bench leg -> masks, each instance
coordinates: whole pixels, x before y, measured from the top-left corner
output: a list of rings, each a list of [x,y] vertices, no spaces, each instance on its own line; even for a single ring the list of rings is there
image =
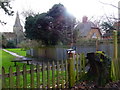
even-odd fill
[[[27,65],[29,65],[29,61],[27,61]]]
[[[16,62],[14,62],[15,65],[13,66],[16,66]]]

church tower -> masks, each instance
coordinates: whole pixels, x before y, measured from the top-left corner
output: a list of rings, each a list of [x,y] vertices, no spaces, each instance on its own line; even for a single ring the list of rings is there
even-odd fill
[[[20,20],[18,12],[17,11],[15,23],[13,27],[13,31],[16,35],[16,44],[18,44],[22,41],[24,40],[24,35],[23,28],[20,22]]]

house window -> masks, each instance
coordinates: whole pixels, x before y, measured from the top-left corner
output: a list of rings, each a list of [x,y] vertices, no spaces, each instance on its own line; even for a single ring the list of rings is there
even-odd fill
[[[92,38],[97,38],[97,37],[96,33],[93,33]]]

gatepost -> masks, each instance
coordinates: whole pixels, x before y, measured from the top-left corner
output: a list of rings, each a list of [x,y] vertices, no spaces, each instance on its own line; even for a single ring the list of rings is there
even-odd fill
[[[75,68],[74,70],[75,66],[74,62],[75,60],[74,61],[75,57],[74,59],[75,51],[71,49],[70,48],[67,52],[68,56],[68,78],[69,84],[69,88],[72,88],[75,84]]]

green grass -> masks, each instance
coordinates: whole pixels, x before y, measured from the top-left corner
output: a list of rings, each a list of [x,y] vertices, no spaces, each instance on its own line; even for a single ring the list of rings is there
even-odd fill
[[[16,72],[16,67],[15,67],[13,62],[10,62],[16,58],[17,57],[13,56],[10,54],[0,49],[1,58],[2,60],[1,59],[2,67],[4,67],[5,71],[5,73],[9,73],[9,67],[11,66],[13,68],[13,72]],[[18,63],[16,64],[20,66],[20,70],[22,70],[22,68],[24,64],[25,63]],[[18,48],[17,50],[15,49],[16,50],[12,49],[14,50],[11,49],[11,51],[18,51]],[[9,82],[9,78],[6,78],[6,81]],[[27,71],[29,69],[28,65],[27,67]],[[14,82],[16,80],[14,76]],[[8,85],[10,83],[7,83],[7,87]],[[20,48],[19,51],[20,53]],[[23,52],[22,51],[22,53],[23,53]]]
[[[7,74],[10,66],[14,67],[14,63],[10,61],[15,60],[15,58],[18,58],[2,50],[0,50],[0,54],[2,55],[1,60],[2,58],[2,65],[5,69],[5,70]],[[21,49],[19,48],[15,49],[17,48],[13,49],[6,49],[6,50],[17,53],[18,54],[24,56],[26,56],[26,51],[21,51]],[[17,65],[20,65],[22,67],[24,63],[19,63],[18,61]]]
[[[11,66],[14,66],[14,63],[12,62],[10,62],[16,58],[16,57],[11,55],[8,53],[2,50],[0,50],[0,53],[2,53],[2,66],[6,69],[7,69]]]
[[[14,64],[15,63],[11,62],[13,60],[17,57],[13,56],[10,54],[2,50],[0,50],[0,54],[2,54],[2,65],[5,69],[5,70],[7,74],[10,66],[11,66],[15,69]],[[19,63],[19,62],[16,64],[22,67],[24,64],[25,63]],[[15,71],[15,70],[14,70],[14,71]]]
[[[15,67],[13,62],[10,62],[16,58],[16,57],[11,55],[8,53],[0,49],[0,54],[2,54],[2,65],[5,69],[5,73],[9,73],[9,67],[12,66],[13,72],[16,72],[16,67]],[[21,55],[25,55],[25,51],[21,51],[20,49],[7,49],[7,50],[15,52],[19,52],[19,56],[21,53]],[[30,88],[30,75],[32,74],[27,74],[27,88]],[[23,87],[23,77],[21,74],[20,79],[20,86]],[[25,63],[19,63],[19,62],[16,64],[20,66],[20,70],[24,70],[22,69],[24,64]],[[36,73],[34,73],[34,83],[36,88],[36,84],[37,80],[36,77]],[[52,70],[50,70],[50,82],[52,86]],[[9,78],[6,78],[6,83],[7,81],[6,86],[8,89],[9,87]],[[47,72],[45,69],[45,82],[47,85]],[[40,82],[42,85],[42,72],[40,72]],[[16,76],[13,77],[14,85],[16,81]],[[30,70],[30,65],[27,65],[27,70]],[[55,80],[57,76],[56,71],[55,70]],[[65,76],[65,73],[62,74],[61,72],[62,77],[63,76]]]
[[[19,54],[17,55],[26,56],[26,51],[22,50],[20,49],[22,48],[15,48],[13,49],[6,49],[6,50]]]

